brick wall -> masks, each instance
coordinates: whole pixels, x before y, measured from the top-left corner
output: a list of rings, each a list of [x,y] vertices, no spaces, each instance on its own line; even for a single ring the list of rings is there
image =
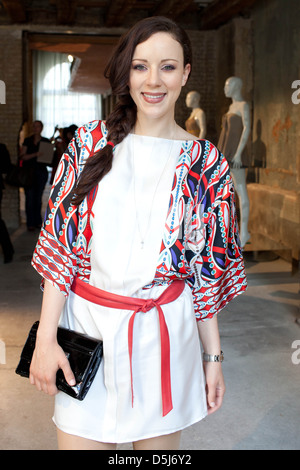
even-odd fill
[[[0,30],[0,47],[1,51],[0,58],[0,79],[4,81],[6,86],[6,104],[0,105],[0,141],[6,145],[10,153],[12,161],[15,162],[17,157],[17,141],[19,130],[22,124],[22,82],[23,78],[22,73],[22,31],[13,27],[2,27]],[[14,229],[18,227],[19,223],[19,194],[17,189],[7,186],[3,196],[2,205],[2,215],[9,229]]]
[[[201,94],[200,102],[200,106],[206,114],[207,128],[207,133],[206,138],[216,144],[217,136],[215,122],[216,96],[216,36],[214,31],[188,31],[189,36],[192,44],[193,56],[193,68],[191,76],[186,85],[183,89],[180,97],[177,103],[176,110],[176,119],[179,125],[185,127],[185,121],[191,113],[191,109],[186,107],[185,100],[187,94],[191,91],[197,91]]]

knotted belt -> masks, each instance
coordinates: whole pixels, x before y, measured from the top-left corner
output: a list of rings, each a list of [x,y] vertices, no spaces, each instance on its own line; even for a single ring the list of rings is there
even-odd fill
[[[173,408],[171,388],[170,359],[170,343],[168,329],[161,306],[172,302],[178,298],[183,291],[185,286],[184,281],[173,281],[167,289],[156,299],[143,299],[118,295],[96,288],[77,278],[76,277],[70,289],[79,296],[91,302],[107,307],[119,309],[134,310],[130,318],[128,325],[128,345],[130,364],[132,407],[134,399],[133,386],[132,361],[133,331],[134,320],[137,313],[142,312],[146,313],[155,307],[158,313],[160,330],[161,350],[161,387],[163,416],[167,415]]]

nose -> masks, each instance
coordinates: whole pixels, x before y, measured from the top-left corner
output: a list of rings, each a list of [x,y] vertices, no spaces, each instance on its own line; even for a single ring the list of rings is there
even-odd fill
[[[147,85],[154,87],[156,86],[160,86],[161,84],[161,79],[159,71],[160,70],[156,67],[150,67],[148,72],[147,79]]]

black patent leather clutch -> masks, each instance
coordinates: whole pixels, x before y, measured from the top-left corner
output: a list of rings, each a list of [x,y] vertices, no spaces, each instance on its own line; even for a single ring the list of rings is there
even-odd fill
[[[93,381],[102,359],[103,353],[103,342],[80,333],[78,333],[58,326],[57,337],[58,343],[64,351],[69,361],[70,365],[75,377],[76,382],[76,386],[70,386],[66,381],[62,369],[58,370],[56,380],[56,385],[58,389],[79,400],[84,399]],[[20,360],[15,372],[20,376],[29,378],[29,371],[36,341],[36,335],[39,323],[37,320],[31,328],[21,354]]]

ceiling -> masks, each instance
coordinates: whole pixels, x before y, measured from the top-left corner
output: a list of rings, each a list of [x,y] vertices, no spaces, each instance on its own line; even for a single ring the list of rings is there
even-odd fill
[[[170,17],[187,29],[214,29],[227,22],[234,16],[246,13],[257,0],[129,0],[0,0],[0,26],[14,24],[26,30],[30,24],[28,37],[30,49],[35,49],[72,54],[75,58],[70,89],[74,91],[93,93],[106,93],[109,89],[109,85],[106,79],[102,78],[105,65],[121,33],[141,18],[157,15],[162,15]],[[41,25],[46,25],[51,32],[41,32]],[[59,33],[59,27],[61,31],[67,26],[68,33]],[[86,31],[79,35],[78,31]]]
[[[129,21],[130,17],[140,13],[144,16],[163,15],[167,15],[177,18],[187,13],[194,14],[200,10],[213,3],[218,3],[218,0],[2,0],[1,3],[4,10],[13,23],[39,22],[42,18],[47,18],[47,23],[55,22],[60,25],[67,25],[82,24],[86,22],[91,23],[91,17],[93,17],[92,24],[109,27],[116,26],[121,26]]]

